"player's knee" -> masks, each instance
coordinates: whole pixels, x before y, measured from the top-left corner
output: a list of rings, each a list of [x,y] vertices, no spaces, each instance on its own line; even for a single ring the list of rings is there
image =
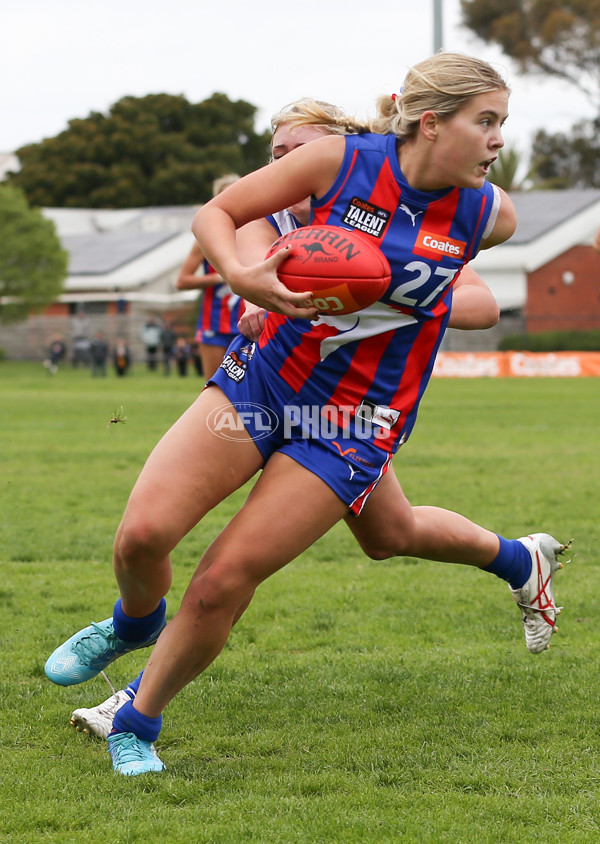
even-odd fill
[[[216,613],[223,611],[234,616],[241,606],[247,606],[256,586],[246,575],[243,570],[238,568],[234,569],[225,564],[214,562],[209,568],[193,579],[184,600],[197,608],[199,614]]]
[[[391,549],[383,547],[378,547],[376,548],[369,549],[368,555],[371,560],[379,561],[386,560],[394,556],[395,556],[396,552]]]
[[[154,558],[163,559],[168,552],[164,547],[164,538],[154,522],[142,515],[138,517],[128,518],[121,523],[115,539],[114,553],[116,561],[122,565],[133,564],[139,560],[146,560]]]
[[[482,325],[479,327],[482,329],[489,329],[495,327],[498,323],[500,319],[500,311],[499,307],[494,309],[490,309],[486,315]]]
[[[407,537],[400,535],[379,536],[375,539],[370,539],[361,543],[361,547],[364,553],[371,559],[377,561],[385,560],[397,556],[401,556],[410,553],[410,543]]]
[[[376,561],[380,561],[388,559],[396,555],[397,552],[383,544],[379,543],[376,544],[362,545],[362,549],[369,558]]]

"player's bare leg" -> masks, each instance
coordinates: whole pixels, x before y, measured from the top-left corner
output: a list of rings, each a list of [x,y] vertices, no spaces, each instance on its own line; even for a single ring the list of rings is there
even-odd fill
[[[174,695],[206,668],[222,650],[235,620],[247,605],[258,585],[309,547],[347,512],[347,507],[323,481],[285,455],[275,454],[268,462],[245,505],[207,550],[182,602],[181,608],[166,628],[149,659],[135,702],[135,708],[145,715],[156,719]]]
[[[124,612],[132,616],[143,615],[152,610],[169,589],[171,577],[170,552],[189,531],[214,507],[253,476],[262,466],[262,456],[244,428],[228,430],[228,438],[219,437],[213,430],[215,414],[227,409],[235,417],[235,410],[218,387],[212,386],[205,390],[164,436],[149,457],[133,489],[115,539],[114,552],[114,568],[121,595]]]
[[[527,649],[537,655],[548,648],[551,636],[557,630],[556,618],[561,608],[556,607],[553,590],[553,575],[564,565],[558,557],[569,549],[548,534],[538,532],[516,540],[507,540],[472,522],[458,513],[431,506],[411,507],[395,475],[390,470],[371,495],[359,517],[346,516],[346,521],[365,553],[373,559],[386,559],[392,556],[404,555],[444,562],[472,565],[494,574],[507,582],[513,597],[521,610]]]
[[[154,644],[165,623],[164,597],[171,585],[170,552],[209,510],[252,477],[262,466],[262,456],[241,424],[227,439],[217,436],[210,427],[214,414],[227,409],[235,417],[235,410],[218,387],[208,387],[163,437],[148,459],[132,492],[116,536],[114,550],[114,568],[121,596],[113,611],[113,616],[79,631],[53,653],[46,662],[46,673],[49,679],[61,685],[73,685],[94,677],[121,655],[135,649]]]
[[[393,556],[410,556],[442,562],[466,564],[481,567],[489,565],[497,555],[500,543],[497,535],[453,511],[431,506],[411,506],[394,472],[390,469],[370,496],[358,518],[348,514],[345,520],[364,552],[373,559],[386,559]]]
[[[203,376],[208,381],[220,366],[226,352],[226,348],[219,346],[202,343],[199,346],[199,352],[202,364]]]

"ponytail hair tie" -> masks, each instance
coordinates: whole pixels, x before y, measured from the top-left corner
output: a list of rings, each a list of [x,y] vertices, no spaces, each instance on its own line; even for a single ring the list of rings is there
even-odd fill
[[[397,101],[398,97],[399,96],[395,93],[392,93],[391,96],[392,101]]]

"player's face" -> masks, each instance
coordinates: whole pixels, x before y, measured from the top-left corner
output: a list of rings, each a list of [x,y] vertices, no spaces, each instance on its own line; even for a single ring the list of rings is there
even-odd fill
[[[468,104],[450,118],[442,121],[438,124],[440,146],[438,148],[437,163],[442,173],[442,181],[447,180],[446,184],[461,187],[478,188],[482,186],[493,162],[495,161],[504,143],[501,128],[507,117],[508,93],[502,89],[474,96]]]
[[[294,127],[284,123],[279,125],[273,135],[271,147],[273,159],[277,159],[282,157],[291,151],[309,142],[317,139],[326,134],[319,126],[303,125]]]
[[[302,126],[292,127],[284,123],[278,126],[272,138],[272,156],[274,160],[284,156],[293,150],[305,144],[322,137],[327,133],[317,126]],[[310,196],[304,200],[288,209],[303,225],[307,224],[310,217]]]

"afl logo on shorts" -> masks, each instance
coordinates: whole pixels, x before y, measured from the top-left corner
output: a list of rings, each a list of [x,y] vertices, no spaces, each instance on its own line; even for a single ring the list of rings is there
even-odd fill
[[[254,441],[263,439],[271,435],[278,427],[279,421],[274,412],[265,406],[254,402],[236,402],[225,404],[214,409],[207,418],[207,426],[215,435],[222,439],[233,440],[240,440],[240,433],[245,430]]]

